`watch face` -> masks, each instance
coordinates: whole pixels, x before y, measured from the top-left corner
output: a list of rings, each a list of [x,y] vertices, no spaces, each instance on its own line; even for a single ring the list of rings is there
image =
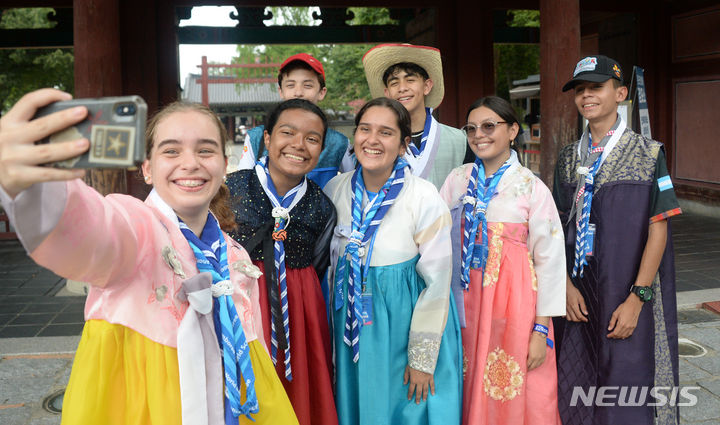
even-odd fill
[[[646,302],[651,300],[652,298],[652,292],[651,288],[643,287],[637,287],[635,293],[640,297],[642,301]]]

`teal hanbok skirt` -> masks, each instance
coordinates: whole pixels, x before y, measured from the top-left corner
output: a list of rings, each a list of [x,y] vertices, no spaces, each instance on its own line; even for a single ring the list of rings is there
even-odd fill
[[[419,296],[426,285],[415,269],[419,256],[395,265],[369,268],[365,289],[372,292],[372,324],[363,326],[360,333],[360,354],[358,363],[353,362],[352,348],[344,343],[343,338],[346,318],[348,273],[351,267],[347,262],[343,285],[344,305],[333,312],[336,373],[336,404],[340,425],[415,425],[460,425],[462,408],[462,356],[461,333],[455,303],[451,293],[449,312],[434,375],[435,395],[429,394],[427,400],[416,405],[414,394],[412,400],[407,399],[408,385],[403,385],[404,374],[408,361],[408,339],[413,311]]]

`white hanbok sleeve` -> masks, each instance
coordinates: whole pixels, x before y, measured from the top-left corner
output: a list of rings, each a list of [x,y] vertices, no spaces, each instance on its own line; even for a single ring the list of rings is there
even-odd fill
[[[255,166],[257,159],[255,153],[252,146],[251,139],[249,131],[246,135],[244,140],[243,153],[238,165],[238,170],[247,169],[251,169]]]
[[[418,247],[420,257],[415,268],[427,286],[420,294],[414,310],[410,330],[408,348],[408,363],[411,368],[427,373],[434,373],[443,332],[446,324],[449,306],[450,283],[452,266],[451,257],[452,253],[450,233],[451,219],[447,206],[434,187],[430,183],[418,179],[417,208],[414,239]]]
[[[565,252],[562,227],[555,204],[550,191],[541,180],[536,178],[530,200],[530,212],[528,221],[529,231],[527,246],[533,262],[538,284],[537,291],[536,316],[564,316],[566,311],[566,285]]]

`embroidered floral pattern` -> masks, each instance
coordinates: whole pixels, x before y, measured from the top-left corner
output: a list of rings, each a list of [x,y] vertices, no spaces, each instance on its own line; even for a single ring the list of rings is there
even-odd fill
[[[253,264],[250,260],[244,259],[234,262],[232,265],[233,269],[255,279],[259,278],[262,274],[259,268]]]
[[[161,285],[161,286],[155,289],[155,294],[156,298],[160,303],[164,300],[168,290],[167,286],[163,285]]]
[[[521,169],[518,181],[514,184],[514,196],[517,197],[525,196],[530,194],[532,190],[534,181],[534,175],[530,172],[526,173],[524,169]]]
[[[164,261],[173,271],[177,275],[184,280],[186,277],[181,264],[177,257],[177,254],[173,247],[169,246],[165,246],[162,250],[161,255]]]
[[[175,297],[168,297],[169,288],[165,285],[161,285],[158,287],[152,288],[147,300],[147,304],[158,303],[162,305],[159,309],[165,310],[172,314],[176,321],[180,323],[188,307],[188,303],[177,300],[177,290],[175,293]]]
[[[483,281],[483,287],[493,286],[498,280],[503,245],[502,236],[504,228],[504,223],[494,223],[490,226],[491,234],[488,249],[488,258],[486,264]]]
[[[562,230],[558,222],[553,221],[552,219],[548,219],[547,222],[550,230],[550,234],[552,238],[557,239],[563,239],[564,235]]]
[[[465,352],[463,350],[463,366],[462,370],[463,374],[463,379],[465,379],[469,363],[469,360]]]
[[[433,374],[439,351],[442,335],[422,332],[410,332],[408,346],[408,365],[414,369],[427,373]]]
[[[524,380],[523,374],[518,363],[500,347],[498,347],[488,354],[484,375],[484,387],[485,393],[495,400],[503,402],[509,401],[520,394],[522,385]]]
[[[537,276],[534,267],[534,262],[530,252],[527,252],[530,271],[531,276],[532,288],[533,290],[537,292],[538,286]]]
[[[163,310],[166,310],[170,312],[176,320],[178,324],[182,321],[182,317],[184,316],[184,311],[181,312],[174,304],[171,304],[165,307],[162,307]]]
[[[661,146],[659,142],[649,140],[640,135],[626,130],[608,156],[594,180],[596,191],[606,183],[621,181],[651,181],[654,175],[655,164]],[[574,186],[577,181],[579,175],[577,171],[579,164],[577,149],[578,141],[563,148],[558,156],[558,169],[564,182]]]

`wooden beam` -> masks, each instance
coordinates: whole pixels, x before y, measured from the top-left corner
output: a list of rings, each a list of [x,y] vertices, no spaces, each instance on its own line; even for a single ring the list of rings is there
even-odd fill
[[[69,29],[10,29],[0,30],[0,49],[55,48],[65,48],[73,46],[73,31],[71,26]]]
[[[229,27],[186,26],[178,28],[179,44],[284,44],[288,43],[299,44],[346,43],[361,43],[400,42],[405,40],[404,28],[392,25],[359,25],[327,28],[315,26],[278,26],[245,28]]]

